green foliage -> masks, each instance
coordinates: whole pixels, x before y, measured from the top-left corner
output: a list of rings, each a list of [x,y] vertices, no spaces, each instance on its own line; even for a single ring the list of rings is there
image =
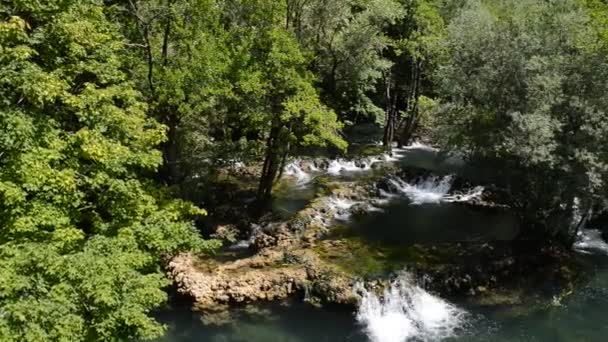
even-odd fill
[[[580,0],[580,2],[586,9],[589,16],[591,20],[591,28],[598,37],[597,44],[591,42],[593,47],[607,49],[608,47],[608,5],[605,1],[599,0]]]
[[[400,4],[403,9],[403,14],[387,30],[390,43],[383,53],[392,63],[391,68],[385,72],[383,92],[377,91],[376,102],[382,104],[386,111],[377,117],[377,123],[383,123],[385,128],[383,141],[386,148],[390,148],[392,141],[396,140],[401,144],[407,144],[420,125],[420,96],[434,96],[432,72],[444,59],[446,52],[444,41],[446,33],[445,25],[441,12],[442,4],[435,0],[400,0]]]
[[[192,224],[185,220],[205,213],[189,204],[173,200],[142,177],[142,172],[154,172],[162,161],[160,152],[153,148],[165,139],[165,128],[146,116],[146,106],[121,69],[122,38],[108,19],[100,1],[76,1],[16,2],[1,9],[4,19],[0,24],[0,126],[3,132],[0,137],[0,335],[3,341],[34,341],[121,340],[129,338],[149,338],[161,335],[163,328],[148,314],[167,299],[163,289],[169,283],[160,267],[161,258],[185,249],[208,250],[216,244],[200,240]]]
[[[467,152],[471,157],[492,160],[499,169],[495,182],[508,189],[514,206],[535,226],[550,235],[566,235],[572,239],[571,220],[577,197],[584,209],[603,202],[608,178],[607,157],[608,137],[608,86],[605,81],[608,74],[608,66],[605,50],[592,48],[597,43],[596,36],[588,23],[590,19],[586,12],[573,1],[559,1],[549,2],[528,0],[524,1],[501,1],[490,8],[479,2],[470,2],[449,26],[450,61],[439,69],[438,78],[442,80],[441,92],[445,101],[440,117],[445,146],[456,147]]]
[[[164,154],[168,169],[163,178],[170,183],[180,185],[189,192],[193,184],[204,182],[217,169],[236,162],[251,162],[259,159],[267,149],[268,137],[273,129],[280,126],[281,142],[292,147],[331,144],[344,149],[344,142],[338,134],[341,127],[334,112],[320,102],[318,93],[313,84],[316,78],[308,69],[309,57],[302,52],[291,31],[286,28],[286,3],[266,0],[217,2],[209,0],[180,0],[164,1],[135,1],[123,6],[124,10],[117,13],[131,13],[125,20],[119,15],[115,18],[131,41],[132,49],[129,54],[140,89],[150,97],[150,114],[169,126],[169,142],[165,145]]]
[[[438,103],[433,99],[423,95],[419,99],[419,125],[418,123],[419,129],[429,132],[433,130],[436,127],[437,123],[436,113],[438,109]]]
[[[390,68],[391,63],[383,54],[383,50],[390,44],[383,30],[403,14],[401,8],[395,0],[357,0],[347,1],[339,0],[325,1],[315,0],[313,1],[294,1],[301,3],[301,7],[294,11],[301,20],[293,25],[301,46],[307,50],[312,57],[312,69],[318,75],[323,100],[338,113],[343,120],[358,121],[382,115],[383,110],[372,100],[377,84],[382,78],[385,71]]]

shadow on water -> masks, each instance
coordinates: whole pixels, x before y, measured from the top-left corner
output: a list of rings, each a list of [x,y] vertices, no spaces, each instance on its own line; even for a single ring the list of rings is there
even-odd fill
[[[158,313],[157,317],[162,322],[168,325],[168,334],[155,342],[193,342],[197,341],[214,342],[328,342],[341,341],[364,342],[368,340],[355,322],[353,314],[347,311],[338,309],[319,309],[299,301],[279,302],[231,309],[229,317],[221,317],[216,321],[211,318],[204,318],[198,313],[190,311],[188,299],[176,297],[171,302],[170,306]],[[227,321],[221,321],[222,318],[231,318]]]
[[[511,240],[516,236],[519,230],[519,221],[514,215],[507,211],[497,210],[476,210],[461,204],[451,203],[431,203],[416,205],[410,205],[406,199],[385,208],[383,212],[354,218],[348,229],[340,229],[340,233],[350,236],[360,236],[372,241],[395,245],[408,245],[418,243],[433,243],[475,241]]]
[[[608,324],[605,319],[608,315],[608,256],[585,256],[588,261],[594,265],[589,281],[577,288],[567,297],[559,303],[538,307],[522,305],[518,306],[489,308],[469,307],[468,311],[482,318],[476,322],[467,336],[457,340],[475,342],[490,341],[507,342],[511,341],[534,342],[554,341],[561,342],[583,341],[588,342],[599,342],[607,340],[608,332]]]
[[[205,324],[199,314],[190,311],[190,301],[178,297],[171,299],[171,305],[156,316],[169,327],[167,335],[155,342],[196,342],[200,341],[219,342],[330,342],[337,341],[366,342],[370,341],[365,335],[361,326],[357,324],[354,313],[335,309],[318,309],[298,301],[252,306],[248,308],[235,308],[231,310],[231,320],[225,324]],[[489,308],[468,306],[463,303],[455,303],[469,312],[469,321],[461,335],[447,340],[457,342],[483,342],[487,341],[508,342],[514,341],[525,342],[570,342],[574,341],[597,342],[605,341],[608,334],[608,256],[585,256],[595,265],[595,269],[589,281],[564,300],[559,305],[533,306],[520,305]]]
[[[384,211],[356,217],[345,227],[335,227],[335,237],[346,237],[362,241],[359,245],[351,244],[353,262],[359,265],[369,262],[369,269],[385,271],[385,264],[371,262],[396,256],[410,258],[408,246],[418,243],[435,243],[469,241],[512,240],[519,229],[519,223],[515,216],[506,211],[494,210],[476,210],[458,203],[438,203],[414,205],[403,198],[385,207]],[[158,313],[158,318],[169,327],[167,334],[156,342],[192,342],[199,341],[222,342],[329,342],[337,341],[366,342],[370,341],[352,312],[333,309],[317,309],[298,300],[287,303],[272,303],[231,309],[229,319],[223,324],[203,320],[200,314],[191,312],[189,300],[173,296],[170,306]],[[468,311],[470,319],[465,328],[466,332],[448,341],[478,342],[487,341],[520,341],[524,342],[545,341],[607,341],[608,330],[608,255],[587,255],[583,257],[596,267],[588,280],[557,305],[506,305],[492,308],[470,305],[463,302],[455,304]],[[400,164],[404,167],[423,168],[436,173],[445,174],[462,172],[464,164],[459,158],[447,156],[429,148],[406,149]],[[314,181],[303,185],[292,184],[279,189],[274,204],[274,211],[287,218],[305,207],[317,194],[318,186]],[[367,261],[360,255],[375,254]],[[345,253],[333,251],[343,258]],[[432,314],[433,306],[425,313]],[[357,248],[364,249],[361,253],[356,253]],[[388,342],[382,339],[372,342]],[[386,326],[388,332],[394,327]]]
[[[403,169],[412,168],[416,168],[423,169],[440,174],[460,173],[465,167],[465,162],[459,157],[455,155],[451,155],[444,153],[432,148],[422,146],[419,148],[407,148],[401,153],[404,157],[399,160],[399,164]]]
[[[272,211],[278,216],[283,219],[288,219],[306,207],[317,194],[319,187],[316,182],[308,182],[304,184],[298,184],[292,179],[283,180],[276,188],[275,187],[272,204]]]

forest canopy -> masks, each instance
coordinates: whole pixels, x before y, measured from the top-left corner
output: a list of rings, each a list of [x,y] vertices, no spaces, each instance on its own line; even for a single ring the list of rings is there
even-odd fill
[[[341,156],[348,148],[346,133],[360,123],[382,127],[384,150],[410,143],[414,137],[425,133],[447,153],[458,153],[474,164],[492,165],[483,179],[502,191],[508,203],[526,222],[524,235],[558,239],[571,244],[579,226],[570,222],[608,207],[608,4],[600,0],[458,0],[5,0],[0,2],[0,334],[2,341],[111,341],[156,338],[164,331],[151,314],[167,300],[168,279],[163,264],[179,252],[213,253],[220,245],[198,229],[195,222],[207,213],[201,208],[215,174],[240,162],[259,168],[255,209],[264,208],[288,159],[299,151],[319,147]]]

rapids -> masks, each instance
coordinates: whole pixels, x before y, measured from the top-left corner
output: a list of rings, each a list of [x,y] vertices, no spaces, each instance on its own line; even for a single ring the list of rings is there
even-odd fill
[[[399,342],[413,340],[434,341],[456,336],[459,328],[463,327],[467,315],[465,311],[426,291],[416,284],[412,276],[406,272],[401,272],[398,276],[381,295],[366,289],[362,283],[355,285],[362,298],[356,316],[357,321],[361,324],[368,337],[374,342]]]
[[[579,232],[574,249],[594,267],[589,280],[569,296],[548,307],[509,306],[487,307],[472,305],[466,301],[442,298],[426,290],[424,284],[405,271],[399,273],[387,288],[381,290],[359,281],[353,288],[362,297],[356,310],[329,307],[320,309],[307,304],[300,297],[288,302],[261,303],[232,309],[225,315],[210,320],[190,311],[189,299],[173,298],[167,308],[156,315],[168,326],[167,334],[159,342],[191,342],[200,341],[223,342],[409,342],[446,340],[455,342],[510,341],[606,341],[608,326],[605,322],[608,315],[608,243],[603,240],[599,230],[586,228]],[[353,215],[354,208],[361,208],[361,202],[335,196],[326,198],[325,204],[334,214],[342,233],[368,242],[379,243],[396,248],[422,242],[441,242],[511,240],[519,230],[519,221],[509,212],[487,213],[470,209],[457,203],[479,198],[484,190],[480,185],[458,194],[452,191],[454,175],[462,165],[458,158],[441,156],[433,147],[415,143],[388,155],[364,158],[358,161],[335,159],[322,166],[295,160],[285,167],[284,173],[290,182],[280,193],[275,209],[290,216],[303,208],[314,194],[314,178],[320,176],[340,178],[348,174],[362,175],[372,171],[375,163],[397,163],[404,167],[425,168],[438,175],[407,182],[396,177],[389,180],[389,187],[378,191],[378,198],[370,198],[365,216]],[[230,248],[246,249],[250,242],[244,239]]]

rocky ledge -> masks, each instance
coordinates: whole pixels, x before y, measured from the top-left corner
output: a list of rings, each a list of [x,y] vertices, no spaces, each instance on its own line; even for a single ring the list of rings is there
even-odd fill
[[[235,303],[246,303],[262,300],[284,299],[298,293],[307,294],[310,300],[345,304],[357,302],[352,287],[355,278],[342,271],[337,267],[319,257],[311,247],[329,231],[328,227],[339,209],[327,207],[327,198],[355,198],[365,192],[365,188],[353,185],[352,187],[334,188],[329,195],[313,201],[309,206],[287,222],[267,224],[264,228],[255,231],[249,248],[255,255],[227,262],[223,262],[214,257],[203,257],[191,254],[182,254],[172,259],[168,264],[168,269],[180,292],[193,298],[197,308],[202,310],[213,309]]]
[[[227,256],[203,257],[191,254],[178,255],[168,263],[168,269],[180,292],[193,298],[195,308],[202,310],[220,310],[232,304],[247,303],[264,300],[275,300],[298,296],[315,303],[331,303],[354,305],[359,299],[353,288],[359,281],[380,288],[390,283],[390,273],[406,268],[420,279],[427,280],[425,287],[443,296],[464,296],[486,305],[513,304],[528,297],[519,292],[526,288],[540,289],[535,284],[554,282],[558,291],[570,288],[580,275],[577,259],[572,257],[571,252],[549,243],[540,245],[532,242],[504,243],[460,243],[406,246],[396,251],[374,248],[367,243],[348,238],[329,238],[330,227],[345,208],[328,204],[337,199],[358,202],[349,211],[363,210],[374,201],[379,182],[375,181],[366,184],[344,183],[327,184],[322,196],[312,201],[309,206],[286,222],[268,224],[262,229],[255,230],[249,249],[251,255],[230,261],[221,260]],[[498,207],[477,199],[463,205],[479,206],[482,210]]]
[[[171,261],[170,266],[171,272],[181,292],[191,296],[194,300],[196,308],[202,310],[217,309],[230,304],[247,303],[263,300],[272,300],[285,299],[296,294],[309,294],[309,300],[316,300],[321,298],[326,302],[345,304],[354,304],[357,299],[352,291],[352,279],[338,269],[323,261],[311,251],[306,249],[300,249],[287,252],[271,251],[265,251],[253,257],[218,266],[210,272],[201,270],[200,263],[204,261],[195,256],[186,254],[178,256]]]

